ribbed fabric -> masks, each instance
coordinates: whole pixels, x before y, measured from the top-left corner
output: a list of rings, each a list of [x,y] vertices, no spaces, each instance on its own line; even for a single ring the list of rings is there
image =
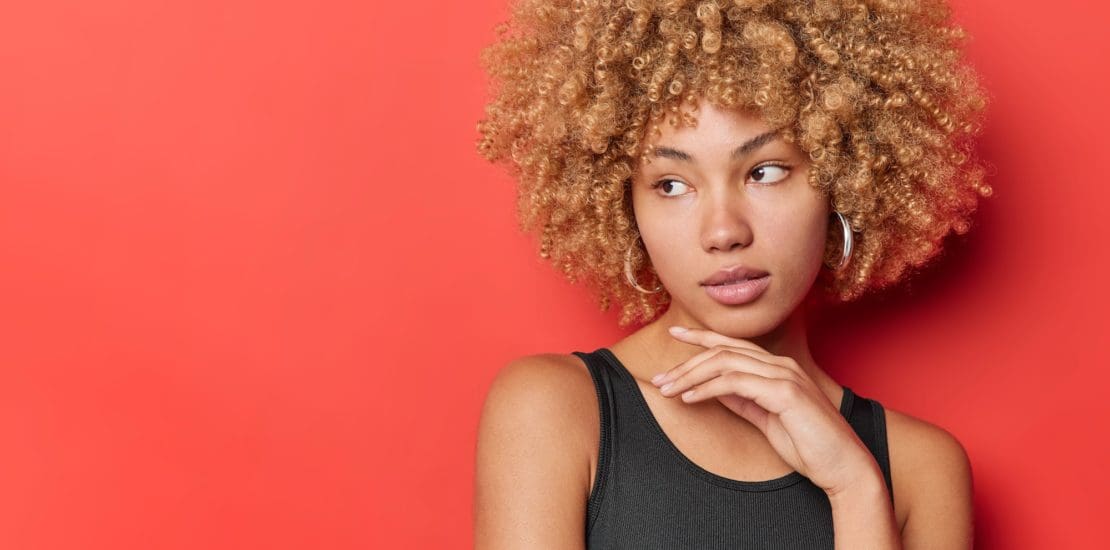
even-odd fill
[[[726,478],[705,470],[683,455],[659,426],[633,376],[607,347],[590,352],[572,352],[584,361],[595,383],[600,409],[601,435],[597,475],[588,500],[585,537],[588,549],[775,549],[834,549],[831,504],[823,491],[797,471],[769,481],[743,481]],[[859,396],[846,387],[839,410],[874,455],[883,472],[887,487],[891,487],[884,409],[878,401]]]

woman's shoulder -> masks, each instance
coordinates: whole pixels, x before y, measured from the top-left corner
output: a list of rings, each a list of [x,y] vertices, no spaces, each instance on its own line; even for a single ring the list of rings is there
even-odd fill
[[[968,453],[957,437],[945,428],[911,414],[884,406],[892,483],[899,524],[922,527],[934,522],[943,523],[956,516],[970,518],[972,494],[971,468]]]
[[[551,443],[572,452],[579,452],[588,457],[597,444],[599,416],[599,409],[593,380],[583,361],[573,354],[540,353],[514,358],[500,368],[489,387],[486,398],[484,414],[512,416],[514,421],[533,430],[533,437],[548,434],[558,440]]]
[[[489,386],[480,416],[476,448],[475,497],[476,536],[482,539],[495,536],[543,542],[543,546],[564,547],[580,538],[584,525],[591,472],[590,451],[598,445],[590,440],[597,437],[598,408],[589,372],[574,355],[545,354],[518,357],[500,367]]]
[[[573,354],[547,353],[540,353],[513,358],[498,371],[491,386],[491,392],[495,387],[503,393],[539,401],[548,405],[561,407],[582,405],[581,401],[594,395],[593,381],[589,372],[582,360]]]

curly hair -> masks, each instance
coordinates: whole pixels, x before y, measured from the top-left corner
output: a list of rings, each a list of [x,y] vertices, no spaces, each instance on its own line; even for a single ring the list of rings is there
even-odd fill
[[[627,249],[641,285],[652,286],[645,252],[638,240],[629,185],[650,136],[658,136],[657,116],[694,125],[697,117],[679,107],[702,97],[722,107],[753,109],[809,157],[808,183],[831,196],[831,206],[846,216],[856,236],[852,261],[844,271],[822,277],[822,289],[831,300],[849,301],[902,280],[937,256],[947,233],[966,234],[980,197],[989,197],[993,189],[983,182],[986,163],[974,154],[972,138],[981,132],[987,97],[975,71],[961,58],[960,46],[967,34],[950,20],[950,8],[940,0],[516,0],[509,19],[496,27],[497,40],[482,50],[481,61],[493,84],[492,98],[478,124],[478,152],[490,162],[505,161],[518,184],[517,205],[521,230],[540,235],[540,256],[558,266],[572,283],[583,279],[595,289],[602,312],[615,300],[621,305],[619,325],[654,318],[671,299],[666,292],[646,295],[631,288],[624,276]],[[830,224],[825,261],[834,263],[840,254],[841,224]]]

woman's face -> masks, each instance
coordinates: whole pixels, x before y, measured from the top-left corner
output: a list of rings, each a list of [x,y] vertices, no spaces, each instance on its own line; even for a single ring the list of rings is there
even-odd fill
[[[808,159],[795,145],[785,143],[754,113],[719,109],[703,99],[698,106],[698,126],[677,128],[660,120],[662,136],[649,142],[656,146],[650,164],[641,163],[632,181],[632,196],[637,225],[654,269],[671,296],[670,313],[685,314],[722,333],[740,337],[766,334],[781,324],[805,298],[821,269],[830,212],[827,196],[807,183]],[[728,294],[738,289],[708,289],[702,282],[722,269],[740,265],[767,273],[764,290],[754,299],[743,303],[723,303],[711,297],[711,293]]]

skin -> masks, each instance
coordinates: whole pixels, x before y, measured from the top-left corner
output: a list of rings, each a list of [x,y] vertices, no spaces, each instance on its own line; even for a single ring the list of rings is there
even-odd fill
[[[971,470],[965,450],[951,434],[927,422],[887,407],[887,426],[895,500],[893,508],[877,462],[838,411],[844,388],[823,371],[810,354],[805,320],[820,269],[830,215],[829,198],[806,183],[807,158],[795,146],[773,138],[738,158],[731,154],[738,145],[773,130],[753,113],[720,109],[703,100],[698,105],[698,126],[678,128],[659,120],[662,135],[650,143],[686,153],[687,161],[665,154],[639,166],[631,182],[636,222],[653,267],[672,298],[670,308],[654,321],[608,347],[633,374],[656,420],[682,453],[704,469],[735,480],[766,480],[799,470],[830,496],[837,548],[919,548],[964,549],[972,547]],[[599,433],[598,405],[592,381],[582,362],[574,355],[542,354],[519,358],[498,372],[484,403],[478,432],[475,495],[475,548],[582,548],[586,502],[596,474]],[[699,283],[718,269],[740,263],[770,272],[770,285],[758,299],[744,305],[723,305],[711,299]],[[667,330],[676,326],[690,329],[679,335]],[[759,169],[771,162],[785,166]]]

